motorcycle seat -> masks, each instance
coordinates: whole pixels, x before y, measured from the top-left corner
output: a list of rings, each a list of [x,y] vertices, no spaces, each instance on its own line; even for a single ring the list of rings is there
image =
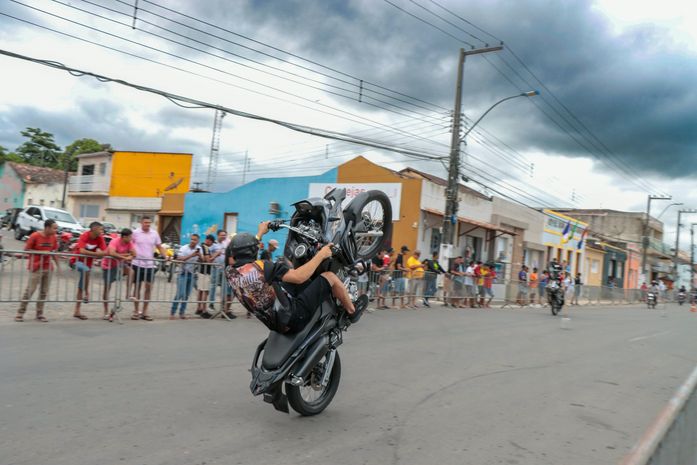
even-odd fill
[[[270,332],[268,339],[263,352],[262,363],[263,368],[271,370],[276,369],[282,365],[297,347],[299,347],[312,329],[316,327],[316,324],[324,312],[325,302],[321,308],[317,309],[310,320],[300,332],[292,334],[282,334],[274,331]]]

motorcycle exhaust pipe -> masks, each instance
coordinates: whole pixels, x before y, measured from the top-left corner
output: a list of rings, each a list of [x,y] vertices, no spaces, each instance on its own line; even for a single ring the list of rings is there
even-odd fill
[[[325,335],[313,344],[308,350],[303,362],[300,365],[298,369],[293,371],[293,377],[304,379],[310,372],[315,365],[322,359],[329,349],[329,337]]]

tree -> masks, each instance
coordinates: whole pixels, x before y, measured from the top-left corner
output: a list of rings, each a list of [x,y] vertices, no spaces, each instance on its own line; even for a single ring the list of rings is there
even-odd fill
[[[65,163],[69,161],[69,171],[76,171],[78,163],[76,157],[76,156],[81,154],[98,152],[111,149],[110,144],[101,144],[96,140],[88,138],[85,138],[76,140],[65,148],[65,150],[61,157],[60,164],[60,168],[65,168]]]
[[[26,130],[21,132],[21,135],[29,139],[15,150],[23,162],[38,166],[56,168],[60,168],[61,148],[54,142],[54,136],[50,133],[42,131],[40,128],[32,128],[28,127]]]
[[[0,146],[0,164],[1,164],[7,161],[14,162],[20,162],[23,160],[16,153],[12,152],[7,152],[6,148],[2,146]]]

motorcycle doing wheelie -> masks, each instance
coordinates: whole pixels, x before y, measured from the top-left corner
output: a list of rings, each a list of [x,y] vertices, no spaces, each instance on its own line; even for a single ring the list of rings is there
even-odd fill
[[[255,396],[261,395],[279,411],[289,412],[288,404],[302,416],[318,415],[330,404],[337,391],[341,374],[341,363],[337,348],[343,343],[343,333],[351,324],[347,314],[330,296],[318,308],[303,329],[293,334],[283,334],[274,331],[259,345],[253,358],[250,389]],[[392,225],[391,205],[387,196],[381,191],[369,191],[359,194],[342,211],[342,204],[346,197],[346,189],[334,189],[323,198],[310,198],[293,204],[295,211],[289,222],[273,220],[268,227],[272,230],[284,228],[289,231],[283,256],[296,268],[308,262],[321,247],[329,243],[334,244],[332,257],[324,261],[313,277],[330,270],[341,278],[354,301],[358,291],[350,278],[368,270],[366,262],[378,252],[391,235]]]
[[[550,279],[546,289],[546,294],[548,303],[551,309],[552,315],[556,316],[560,313],[565,301],[564,296],[564,291],[562,283],[562,273],[561,266],[553,263],[550,267]]]

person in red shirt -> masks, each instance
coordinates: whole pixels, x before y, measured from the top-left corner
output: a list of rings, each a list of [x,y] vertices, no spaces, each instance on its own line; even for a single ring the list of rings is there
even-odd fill
[[[70,259],[70,267],[78,271],[79,277],[74,317],[81,320],[85,320],[88,318],[80,312],[81,302],[88,303],[89,296],[90,271],[93,264],[94,257],[101,257],[107,254],[107,247],[103,235],[103,227],[101,223],[94,221],[89,226],[90,230],[83,233],[78,240],[76,248],[77,252],[80,256],[75,256]]]
[[[55,262],[57,270],[60,266],[56,255],[28,254],[28,268],[30,272],[30,278],[15,319],[16,323],[24,321],[24,315],[26,312],[29,300],[33,295],[37,287],[39,287],[39,298],[36,304],[36,319],[41,322],[46,322],[48,321],[43,314],[44,305],[48,292],[51,278],[52,268],[51,259]],[[44,222],[44,227],[43,231],[38,231],[31,234],[25,245],[24,251],[47,252],[54,252],[58,249],[58,245],[56,237],[58,226],[54,219],[49,219]]]
[[[120,236],[111,240],[107,249],[106,257],[102,259],[101,266],[103,273],[103,283],[104,281],[103,295],[104,319],[112,322],[114,317],[114,311],[109,312],[109,296],[111,285],[117,281],[121,281],[123,276],[129,276],[130,272],[130,264],[132,260],[136,255],[135,245],[132,240],[132,229],[125,228],[120,231]]]

